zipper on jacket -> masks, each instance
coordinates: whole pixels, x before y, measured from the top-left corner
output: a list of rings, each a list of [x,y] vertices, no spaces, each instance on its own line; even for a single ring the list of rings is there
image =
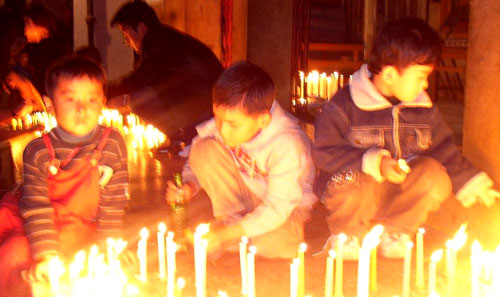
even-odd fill
[[[393,140],[395,148],[395,159],[399,159],[401,155],[401,148],[399,138],[399,113],[400,105],[397,105],[392,108],[393,124]]]

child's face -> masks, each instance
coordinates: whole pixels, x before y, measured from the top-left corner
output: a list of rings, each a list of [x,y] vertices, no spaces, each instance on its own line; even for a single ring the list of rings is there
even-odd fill
[[[418,95],[428,87],[428,77],[432,72],[434,68],[432,65],[412,65],[407,67],[399,73],[398,71],[395,71],[395,75],[391,84],[391,94],[402,102],[410,102],[416,99]]]
[[[217,129],[225,144],[231,147],[236,147],[251,140],[259,133],[261,129],[265,127],[269,124],[271,117],[269,113],[265,113],[257,115],[250,115],[240,108],[236,108],[218,107],[214,106],[214,112],[216,125]]]
[[[90,79],[87,75],[79,78],[60,78],[54,91],[53,100],[56,118],[59,126],[68,132],[78,136],[83,136],[89,134],[98,124],[98,118],[101,113],[105,97],[102,83],[94,79]]]

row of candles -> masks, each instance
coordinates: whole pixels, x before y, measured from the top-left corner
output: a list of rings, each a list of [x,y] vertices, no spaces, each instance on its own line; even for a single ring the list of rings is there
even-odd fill
[[[324,72],[320,74],[317,70],[313,70],[306,75],[303,71],[298,71],[299,78],[299,82],[296,87],[296,92],[294,96],[300,98],[299,103],[304,100],[314,100],[318,99],[329,100],[338,90],[344,86],[345,80],[344,75],[335,72],[328,74]],[[349,80],[353,77],[349,76]]]
[[[148,149],[160,147],[166,140],[166,135],[159,131],[158,129],[151,125],[145,125],[138,116],[132,113],[128,114],[125,118],[118,110],[110,109],[103,109],[98,121],[101,125],[114,128],[122,134],[131,144],[134,149]],[[49,131],[57,125],[55,117],[45,112],[35,112],[34,114],[29,114],[22,118],[13,118],[11,121],[12,130],[22,130],[29,129],[36,126],[43,126],[45,131]]]
[[[86,287],[85,296],[124,296],[128,297],[141,296],[139,287],[132,285],[121,268],[121,264],[118,255],[126,248],[126,241],[108,239],[106,263],[103,254],[99,254],[96,246],[92,247],[86,259],[84,251],[77,253],[67,272],[70,281],[65,290],[61,283],[65,271],[60,264],[50,273],[51,294],[58,297],[73,296],[82,296],[81,289]],[[500,246],[494,253],[483,251],[479,243],[475,240],[471,249],[471,297],[489,296],[500,296]],[[166,224],[160,223],[157,231],[159,279],[166,282],[166,297],[181,297],[185,282],[182,278],[176,278],[176,259],[177,245],[174,241],[174,232],[167,232]],[[357,297],[368,297],[370,291],[376,291],[377,275],[376,251],[384,228],[378,224],[364,237],[359,253],[358,266]],[[330,250],[326,259],[325,297],[343,297],[343,247],[347,236],[341,234],[335,246]],[[197,227],[194,238],[195,279],[196,297],[206,297],[206,274],[207,242],[203,237],[209,230],[209,224],[202,224]],[[248,239],[243,236],[239,244],[241,279],[241,294],[250,297],[256,297],[255,282],[255,257],[257,250],[255,246],[248,246]],[[464,224],[452,239],[446,242],[445,254],[446,258],[447,296],[453,296],[456,286],[457,253],[465,244],[467,237]],[[290,264],[290,297],[305,297],[305,267],[304,256],[308,246],[303,242],[298,248],[297,255]],[[139,262],[139,281],[143,284],[148,282],[148,264],[147,246],[149,231],[144,227],[140,232],[140,239],[138,243],[137,254]],[[416,267],[415,284],[417,288],[424,289],[424,251],[423,238],[425,230],[420,228],[416,235]],[[427,292],[429,297],[438,297],[436,282],[436,268],[444,253],[442,248],[433,252],[429,263]],[[402,297],[409,297],[411,292],[410,279],[413,242],[407,241],[403,267]],[[96,288],[95,292],[89,294],[88,287],[89,283]],[[225,292],[219,290],[219,296],[228,296]],[[39,293],[34,297],[42,297]],[[87,272],[83,273],[86,265]]]

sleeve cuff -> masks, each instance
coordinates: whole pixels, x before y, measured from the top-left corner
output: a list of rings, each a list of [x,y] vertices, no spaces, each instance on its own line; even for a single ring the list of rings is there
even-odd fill
[[[473,205],[476,201],[477,193],[484,190],[486,188],[493,187],[493,182],[489,176],[484,172],[480,172],[475,175],[464,184],[456,194],[456,198],[461,202],[464,207],[469,207]]]
[[[381,161],[384,156],[390,156],[390,152],[387,150],[379,148],[371,148],[364,153],[362,159],[362,171],[367,174],[373,177],[378,183],[382,183],[385,179],[381,174],[380,169]]]

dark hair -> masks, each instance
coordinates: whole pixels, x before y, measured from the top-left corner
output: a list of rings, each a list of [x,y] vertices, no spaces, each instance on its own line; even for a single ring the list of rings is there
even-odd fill
[[[153,8],[145,2],[136,0],[136,1],[126,3],[118,9],[111,21],[111,26],[114,26],[118,24],[128,26],[135,30],[141,21],[143,23],[149,28],[151,28],[160,25],[160,22]]]
[[[72,55],[63,58],[51,64],[46,73],[45,86],[47,93],[50,98],[53,98],[55,88],[56,88],[60,79],[74,79],[81,78],[86,76],[101,83],[103,88],[104,93],[106,93],[106,84],[107,78],[104,70],[99,63],[87,57],[76,55]]]
[[[102,63],[102,59],[99,50],[95,47],[85,46],[81,46],[75,50],[75,54],[89,58],[93,59],[94,60],[100,64]]]
[[[442,41],[437,32],[422,20],[415,17],[409,17],[393,21],[388,22],[383,25],[374,42],[370,57],[368,63],[368,69],[373,74],[378,74],[384,66],[394,66],[399,72],[411,65],[437,65],[440,58],[442,47]]]
[[[28,8],[24,13],[24,17],[31,19],[33,22],[35,24],[43,27],[50,31],[54,31],[56,27],[56,21],[54,15],[45,8],[42,4],[38,4],[34,3],[28,7]]]
[[[275,98],[275,89],[273,81],[269,74],[261,68],[251,63],[242,61],[234,64],[230,67],[223,71],[221,75],[215,83],[212,92],[213,103],[214,107],[220,106],[230,108],[239,107],[246,111],[248,114],[253,115],[269,112]]]

